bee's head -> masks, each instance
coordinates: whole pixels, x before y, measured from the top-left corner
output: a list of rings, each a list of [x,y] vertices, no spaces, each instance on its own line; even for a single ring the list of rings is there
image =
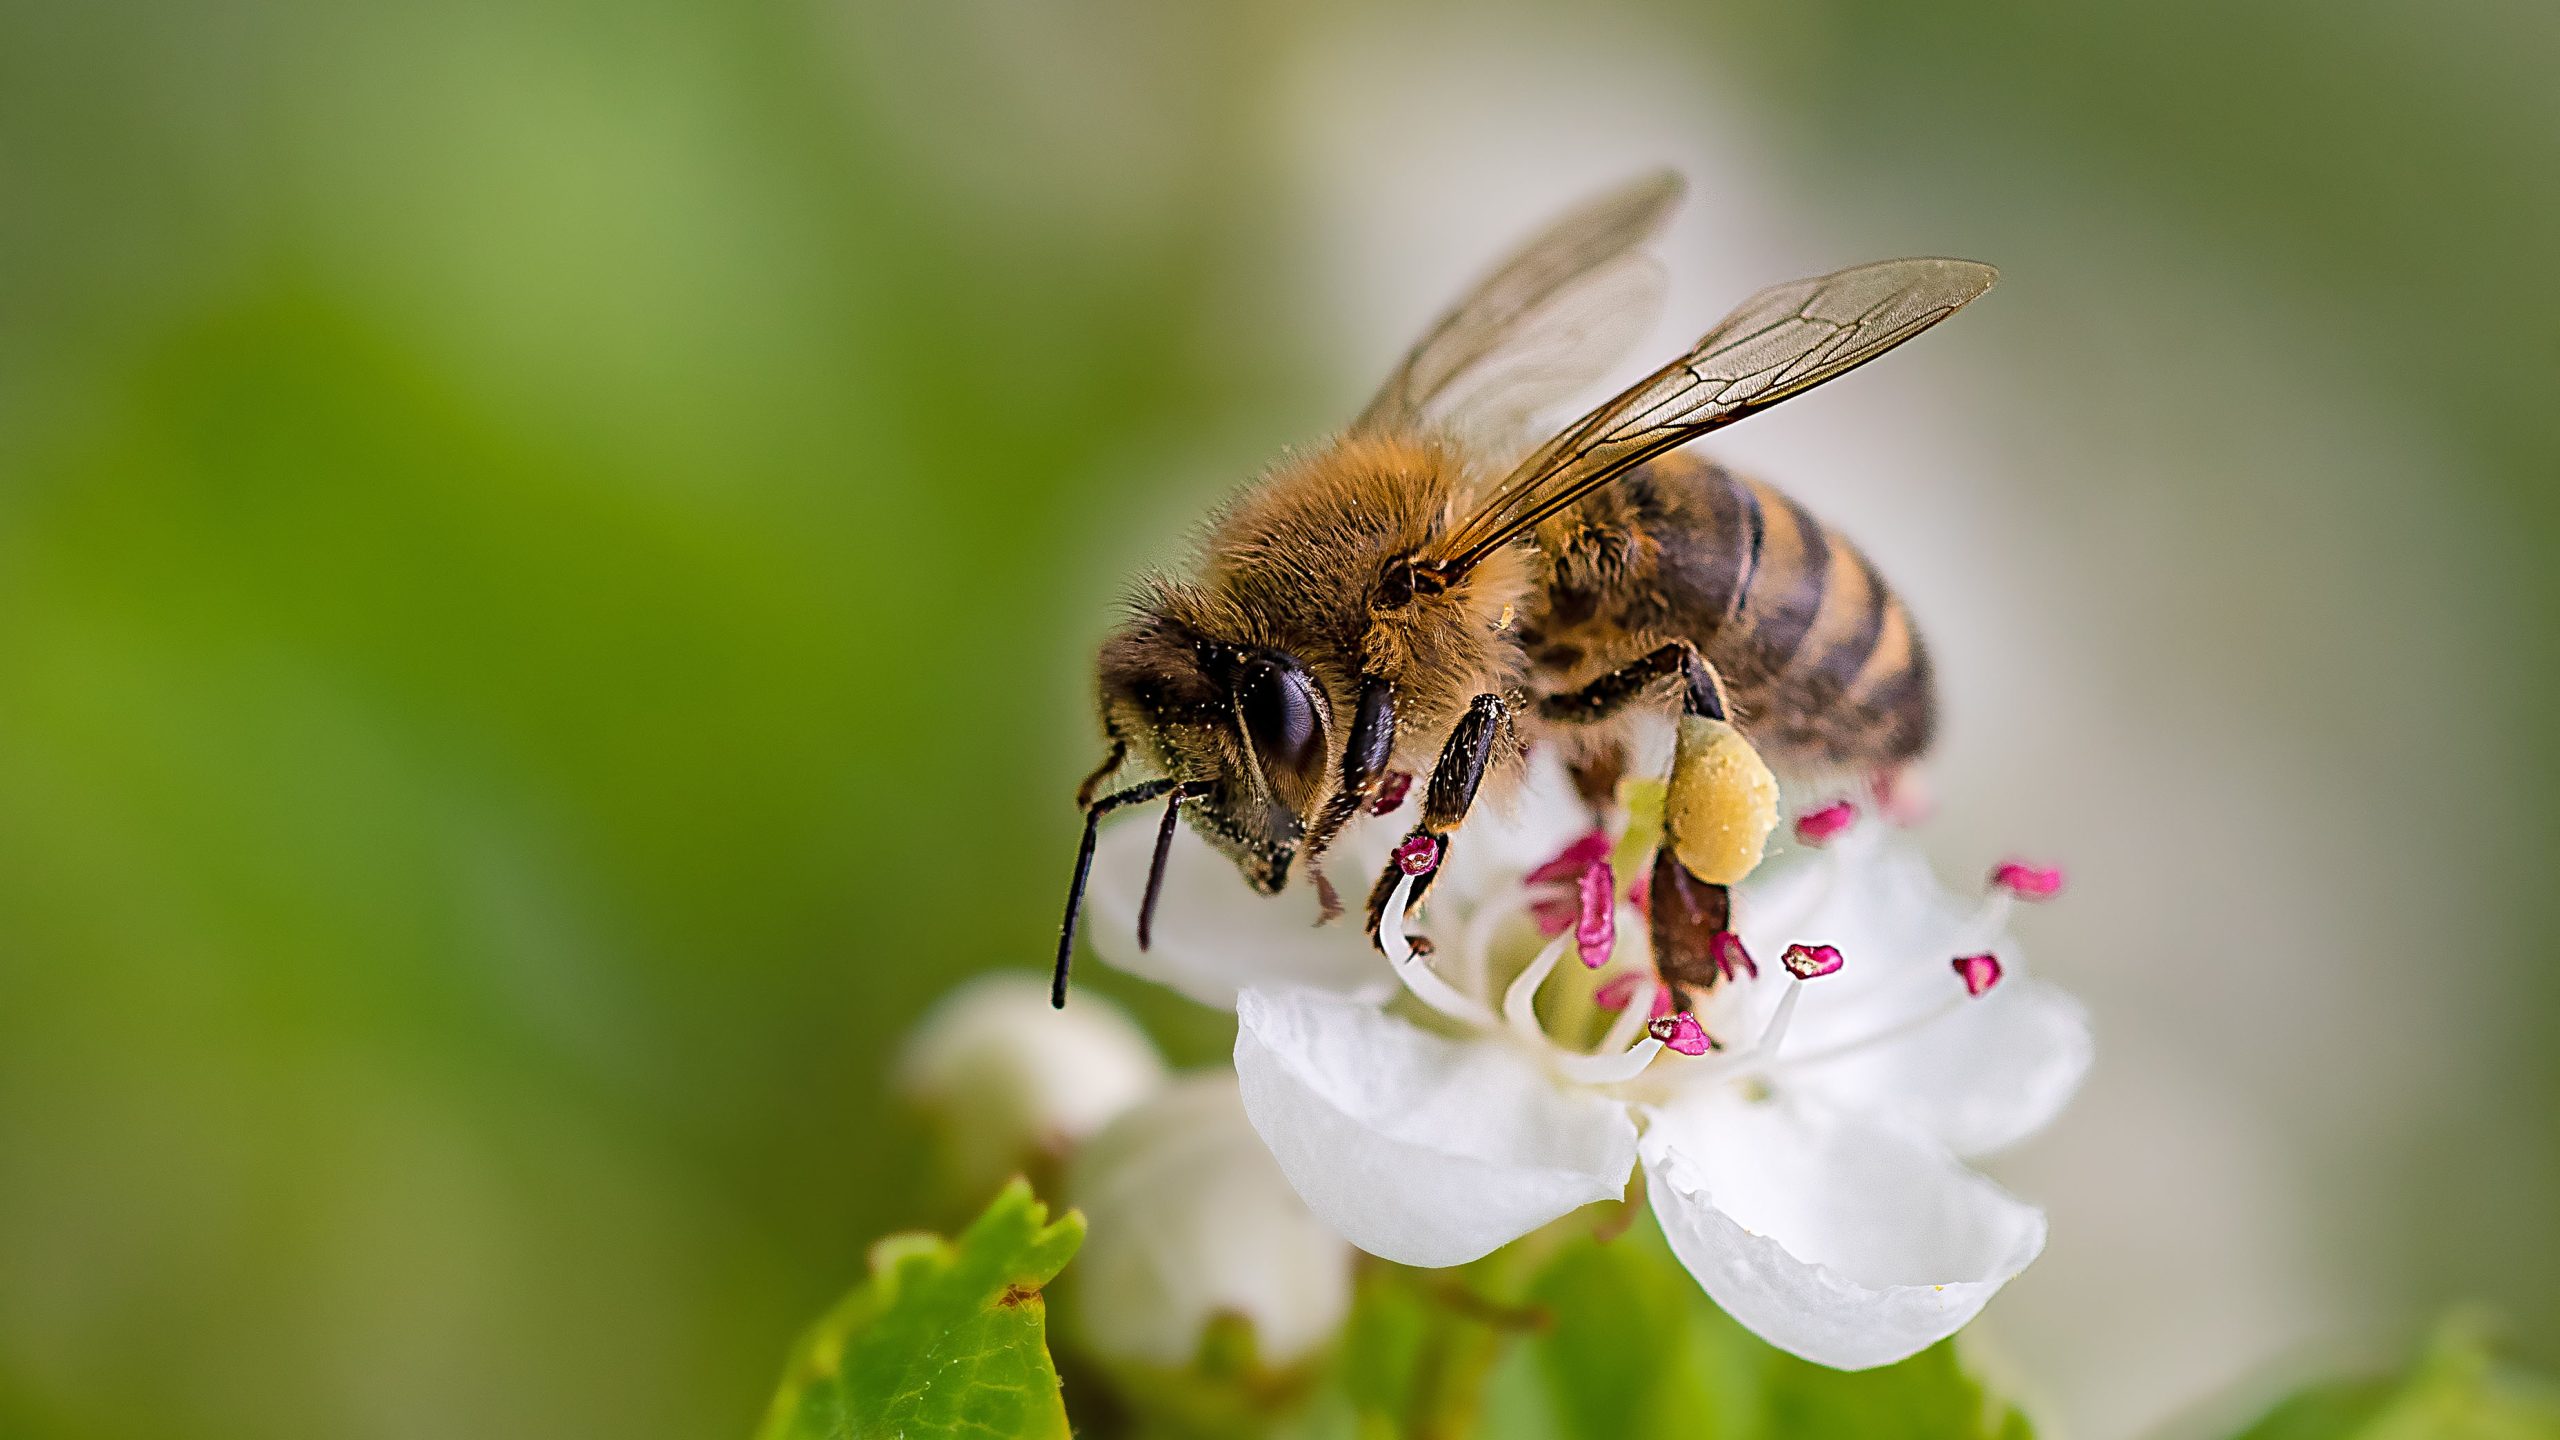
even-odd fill
[[[1311,819],[1324,797],[1334,725],[1325,690],[1297,657],[1270,647],[1215,639],[1159,615],[1144,615],[1109,640],[1101,653],[1099,683],[1105,726],[1167,777],[1186,782],[1186,805],[1193,828],[1234,861],[1250,884],[1264,894],[1284,889]]]

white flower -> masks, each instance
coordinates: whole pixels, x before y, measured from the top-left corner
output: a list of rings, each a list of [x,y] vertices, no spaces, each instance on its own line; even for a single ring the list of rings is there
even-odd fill
[[[1105,958],[1238,1012],[1236,1063],[1246,1113],[1309,1208],[1358,1247],[1419,1267],[1463,1264],[1589,1202],[1620,1197],[1638,1166],[1670,1246],[1717,1303],[1776,1346],[1849,1370],[1892,1362],[1956,1331],[2043,1248],[2043,1215],[1959,1163],[2032,1134],[2064,1105],[2089,1063],[2090,1031],[2076,1001],[2025,976],[2005,929],[2012,884],[1977,908],[1946,895],[1923,864],[1870,823],[1738,892],[1735,925],[1748,952],[1771,958],[1795,944],[1838,948],[1837,974],[1802,951],[1803,980],[1772,961],[1711,987],[1694,1013],[1649,1024],[1658,994],[1640,913],[1616,900],[1616,955],[1602,976],[1561,965],[1573,927],[1540,946],[1532,907],[1571,903],[1572,887],[1523,882],[1589,826],[1558,766],[1540,757],[1512,814],[1478,814],[1456,838],[1421,921],[1435,943],[1427,960],[1406,942],[1403,882],[1390,906],[1382,961],[1352,920],[1316,931],[1311,898],[1260,898],[1199,842],[1178,844],[1149,953],[1130,940],[1150,835],[1106,835],[1094,893],[1095,943]],[[1375,873],[1393,829],[1373,824],[1346,835],[1333,858],[1348,873]]]
[[[997,973],[975,979],[941,999],[919,1022],[900,1053],[895,1082],[901,1094],[931,1115],[946,1177],[958,1192],[976,1198],[1032,1162],[1051,1163],[1165,1083],[1166,1067],[1143,1032],[1123,1012],[1092,995],[1063,1015],[1052,1010],[1042,981],[1020,973]]]
[[[1350,1303],[1352,1249],[1310,1213],[1245,1119],[1233,1073],[1224,1069],[1172,1077],[1146,1035],[1118,1008],[1090,992],[1059,1013],[1042,978],[1017,972],[981,976],[944,997],[919,1023],[900,1054],[899,1090],[931,1116],[947,1181],[972,1203],[1018,1170],[1064,1174],[1065,1198],[1085,1211],[1089,1230],[1065,1291],[1083,1344],[1105,1359],[1180,1368],[1193,1362],[1211,1320],[1229,1315],[1251,1323],[1260,1362],[1283,1367],[1323,1345],[1340,1326]]]
[[[1347,1315],[1352,1291],[1352,1248],[1308,1211],[1246,1120],[1233,1074],[1222,1069],[1188,1074],[1118,1119],[1077,1152],[1067,1174],[1066,1197],[1089,1218],[1088,1238],[1077,1259],[1065,1299],[1086,1343],[1106,1359],[1176,1368],[1192,1363],[1211,1321],[1228,1315],[1251,1323],[1259,1363],[1284,1368],[1327,1343]]]

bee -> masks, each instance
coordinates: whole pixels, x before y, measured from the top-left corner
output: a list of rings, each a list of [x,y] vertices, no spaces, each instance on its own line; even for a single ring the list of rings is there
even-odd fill
[[[1685,444],[1853,370],[1945,319],[1992,286],[1991,266],[1940,257],[1890,260],[1768,288],[1744,302],[1687,351],[1520,455],[1504,453],[1499,423],[1590,379],[1615,360],[1662,299],[1663,270],[1646,251],[1683,192],[1678,176],[1657,172],[1599,197],[1552,224],[1443,313],[1340,436],[1278,464],[1214,517],[1194,574],[1149,578],[1097,659],[1099,711],[1109,753],[1077,792],[1085,822],[1061,930],[1052,1002],[1063,1005],[1078,913],[1103,816],[1130,805],[1163,804],[1138,930],[1145,946],[1178,816],[1233,861],[1255,891],[1276,895],[1304,868],[1332,919],[1342,908],[1320,866],[1325,849],[1364,807],[1388,812],[1421,779],[1419,817],[1369,895],[1371,933],[1402,874],[1418,900],[1485,786],[1513,783],[1529,744],[1556,745],[1596,811],[1614,794],[1642,715],[1671,713],[1679,727],[1649,905],[1657,967],[1682,992],[1712,984],[1730,916],[1728,888],[1750,871],[1777,816],[1773,767],[1794,777],[1895,777],[1931,744],[1936,709],[1930,660],[1908,610],[1858,548],[1776,488],[1680,451]],[[1158,777],[1103,793],[1133,759]]]

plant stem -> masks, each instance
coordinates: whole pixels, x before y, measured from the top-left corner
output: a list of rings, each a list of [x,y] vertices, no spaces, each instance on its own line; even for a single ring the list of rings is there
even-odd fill
[[[1455,1273],[1435,1295],[1437,1319],[1417,1358],[1407,1434],[1414,1440],[1463,1440],[1478,1433],[1487,1383],[1512,1338],[1544,1328],[1546,1313],[1522,1302],[1562,1237],[1551,1227],[1514,1243]]]

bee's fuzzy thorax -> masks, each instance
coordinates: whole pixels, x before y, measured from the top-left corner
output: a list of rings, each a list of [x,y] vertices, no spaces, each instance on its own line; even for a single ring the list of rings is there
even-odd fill
[[[1521,557],[1507,552],[1480,566],[1459,585],[1391,612],[1377,606],[1377,584],[1393,561],[1419,553],[1449,526],[1474,480],[1458,451],[1433,439],[1363,434],[1289,457],[1232,499],[1209,523],[1191,579],[1157,581],[1140,600],[1141,611],[1190,633],[1294,655],[1317,678],[1337,712],[1347,714],[1363,670],[1395,679],[1409,734],[1436,742],[1476,693],[1517,690],[1522,662],[1501,618],[1525,598],[1528,576]]]

